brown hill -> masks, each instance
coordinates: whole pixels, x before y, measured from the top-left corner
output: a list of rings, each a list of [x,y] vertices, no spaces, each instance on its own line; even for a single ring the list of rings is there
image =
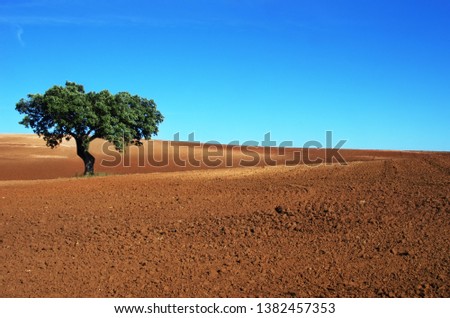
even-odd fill
[[[340,150],[337,157],[335,152],[325,149],[318,149],[243,147],[227,145],[197,144],[184,142],[154,141],[145,142],[141,147],[131,146],[123,153],[116,152],[112,145],[103,140],[97,139],[91,144],[90,151],[96,158],[95,171],[101,174],[119,174],[161,172],[191,170],[213,168],[250,167],[258,167],[270,165],[287,165],[292,166],[305,163],[314,165],[343,159],[348,162],[378,160],[389,158],[398,158],[414,156],[411,152],[363,150]],[[0,134],[0,180],[15,180],[48,179],[80,176],[84,170],[82,161],[76,154],[76,146],[74,140],[64,142],[54,150],[46,146],[45,141],[32,134],[14,135]]]

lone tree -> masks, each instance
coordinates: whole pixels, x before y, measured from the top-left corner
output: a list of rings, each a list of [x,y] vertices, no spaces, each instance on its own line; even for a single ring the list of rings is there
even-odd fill
[[[86,93],[82,85],[71,82],[66,82],[65,87],[55,85],[43,94],[29,94],[27,99],[21,99],[16,105],[16,110],[26,115],[19,123],[31,128],[40,138],[42,135],[48,147],[55,148],[64,140],[76,139],[77,155],[83,160],[85,168],[84,175],[93,175],[95,159],[89,152],[89,143],[97,138],[102,138],[114,144],[117,150],[121,151],[126,144],[142,145],[141,139],[149,139],[158,132],[158,126],[163,120],[163,116],[157,109],[154,101],[124,92],[113,94],[106,90]]]

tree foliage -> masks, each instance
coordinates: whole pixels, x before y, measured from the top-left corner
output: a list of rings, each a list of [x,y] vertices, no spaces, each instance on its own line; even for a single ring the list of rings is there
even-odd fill
[[[132,95],[126,92],[121,92],[114,95],[106,90],[86,93],[82,85],[71,82],[66,82],[65,87],[55,85],[43,94],[29,94],[27,99],[21,99],[16,105],[16,110],[25,115],[20,123],[28,127],[45,140],[48,146],[53,148],[59,145],[63,139],[75,139],[77,143],[77,154],[82,158],[86,165],[88,156],[92,157],[92,169],[86,166],[85,174],[93,174],[93,158],[88,151],[89,143],[96,138],[105,139],[114,144],[117,150],[123,150],[126,144],[142,145],[141,140],[150,138],[158,133],[158,126],[163,120],[163,116],[157,109],[154,101],[136,95]]]

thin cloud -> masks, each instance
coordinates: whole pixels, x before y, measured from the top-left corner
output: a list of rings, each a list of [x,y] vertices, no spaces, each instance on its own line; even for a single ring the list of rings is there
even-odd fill
[[[37,16],[0,16],[0,24],[26,25],[53,25],[57,26],[64,25],[98,25],[107,24],[107,21],[100,19],[90,19],[71,17],[59,17]]]
[[[107,26],[143,26],[161,28],[194,27],[195,28],[207,28],[221,26],[236,28],[247,28],[270,29],[274,26],[269,26],[263,23],[248,21],[241,19],[217,19],[209,17],[180,18],[160,17],[149,17],[118,15],[103,15],[87,17],[67,16],[15,15],[0,15],[0,24],[18,25],[27,26],[41,25],[48,26],[92,26],[96,27]]]
[[[16,33],[17,39],[20,44],[20,45],[24,47],[25,45],[25,43],[22,37],[22,36],[24,32],[22,28],[23,27],[17,26]]]
[[[49,16],[0,16],[0,24],[21,25],[25,26],[30,25],[37,25],[60,26],[68,25],[83,26],[115,26],[128,25],[143,26],[166,27],[171,27],[191,25],[201,25],[210,24],[211,21],[199,19],[175,19],[153,18],[144,18],[136,16],[109,15],[97,16],[89,18],[69,16],[61,16],[57,17]]]

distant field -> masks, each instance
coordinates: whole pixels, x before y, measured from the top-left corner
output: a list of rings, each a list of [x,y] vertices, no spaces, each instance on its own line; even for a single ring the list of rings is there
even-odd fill
[[[158,172],[178,171],[217,168],[238,167],[260,167],[270,165],[297,165],[306,163],[313,166],[332,161],[336,162],[335,152],[322,149],[278,148],[244,147],[220,145],[203,145],[184,142],[152,141],[145,142],[142,147],[132,146],[123,153],[116,152],[113,146],[103,140],[96,140],[91,144],[90,151],[96,158],[95,171],[103,174],[120,174]],[[54,149],[45,146],[45,141],[32,134],[22,135],[6,135],[0,135],[0,180],[21,180],[62,178],[80,176],[84,170],[82,161],[76,154],[76,146],[74,140],[66,142]],[[363,150],[340,150],[339,153],[346,162],[360,161],[367,161],[411,157],[416,155],[411,152]]]
[[[126,153],[127,161],[109,167],[101,163],[102,159],[111,163],[118,156],[111,151],[104,152],[102,140],[93,143],[92,152],[97,158],[96,171],[106,176],[90,178],[73,178],[83,171],[82,161],[76,156],[74,143],[65,143],[54,151],[33,135],[0,135],[0,297],[450,297],[450,154],[387,151],[345,150],[340,152],[348,164],[340,165],[323,148],[306,153],[301,149],[287,149],[281,154],[278,149],[210,147],[155,141],[141,149],[134,147]],[[158,166],[146,165],[149,155],[154,162],[167,158],[169,163]],[[296,163],[295,152],[303,159]]]

